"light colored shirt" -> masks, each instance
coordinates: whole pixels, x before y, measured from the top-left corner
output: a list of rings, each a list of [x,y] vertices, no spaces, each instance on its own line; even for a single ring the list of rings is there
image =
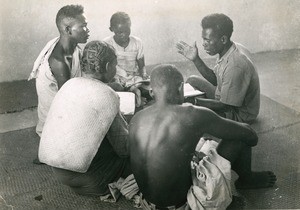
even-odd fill
[[[242,122],[250,122],[254,120],[257,116],[259,112],[260,104],[260,91],[259,78],[256,70],[253,64],[246,55],[240,52],[240,51],[233,42],[229,50],[222,57],[217,60],[217,64],[213,70],[217,78],[217,86],[215,94],[215,99],[219,100],[223,103],[235,107],[228,111],[225,112],[226,118],[227,118]]]
[[[128,73],[138,73],[138,67],[137,60],[138,60],[144,57],[144,51],[142,43],[140,39],[134,36],[130,36],[129,38],[130,40],[128,46],[125,48],[117,44],[112,36],[105,38],[104,41],[111,45],[115,49],[117,57],[117,63],[118,61],[117,67],[124,70]],[[118,70],[117,73],[118,75]]]

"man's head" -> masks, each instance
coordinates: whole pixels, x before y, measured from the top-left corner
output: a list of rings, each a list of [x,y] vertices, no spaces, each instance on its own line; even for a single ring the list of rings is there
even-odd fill
[[[89,29],[87,27],[87,23],[86,18],[84,15],[84,8],[80,5],[68,5],[63,7],[58,11],[58,12],[56,16],[56,24],[61,36],[67,36],[73,41],[77,43],[86,43],[86,42],[88,38]]]
[[[207,16],[202,19],[202,31],[203,45],[206,52],[211,55],[220,54],[223,50],[225,45],[227,45],[230,43],[230,39],[233,31],[233,23],[231,19],[227,16],[223,14],[220,14],[216,13]]]
[[[131,32],[130,26],[131,28],[131,22],[130,18],[128,14],[124,12],[115,12],[117,13],[113,14],[110,20],[110,30],[115,33],[115,38],[117,42],[119,42],[118,41],[122,43],[128,41],[129,36]]]
[[[116,73],[116,68],[117,62],[116,55],[114,50],[111,46],[104,42],[100,41],[90,41],[85,47],[83,51],[83,55],[81,61],[81,68],[84,74],[100,80],[103,82],[108,82],[112,80]]]
[[[159,65],[157,66],[152,70],[150,82],[153,93],[156,100],[164,100],[168,103],[173,104],[179,104],[183,103],[184,99],[183,94],[183,77],[182,75],[174,65],[165,64],[163,65]]]

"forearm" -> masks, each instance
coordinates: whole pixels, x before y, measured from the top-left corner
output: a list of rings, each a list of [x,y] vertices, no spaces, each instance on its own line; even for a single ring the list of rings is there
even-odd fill
[[[224,111],[228,110],[230,106],[222,103],[223,102],[218,101],[218,100],[202,98],[199,98],[195,100],[195,105],[202,106],[210,109],[217,112]]]
[[[193,61],[194,64],[201,75],[208,81],[215,86],[217,85],[217,80],[216,76],[212,70],[207,66],[199,56],[197,56]]]
[[[137,60],[139,74],[142,76],[146,74],[145,64],[145,60],[144,57]]]
[[[210,123],[206,124],[207,128],[207,133],[222,139],[226,141],[241,141],[245,143],[246,145],[251,146],[251,147],[256,145],[258,140],[258,137],[256,133],[248,124],[234,121],[229,119],[223,118],[218,115],[210,110],[210,112],[208,112],[209,116],[204,116],[205,119],[209,119]]]
[[[138,72],[139,70],[139,75],[142,77],[146,75],[147,75],[145,67],[141,68],[139,68]]]

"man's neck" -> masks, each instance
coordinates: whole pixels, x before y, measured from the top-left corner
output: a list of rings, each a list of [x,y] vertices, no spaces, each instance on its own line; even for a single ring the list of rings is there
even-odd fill
[[[94,74],[88,74],[83,72],[83,73],[82,77],[92,79],[98,80],[102,82],[104,82],[102,80],[104,79],[100,76],[102,75]]]
[[[164,107],[176,105],[180,105],[183,103],[179,102],[179,98],[178,100],[176,99],[175,99],[172,101],[167,101],[167,99],[165,98],[156,97],[160,99],[156,100],[155,101],[156,106],[160,107]]]
[[[126,41],[122,42],[121,41],[116,39],[115,36],[113,37],[115,42],[120,46],[124,48],[126,48],[129,44],[130,40],[129,36],[128,39]]]
[[[219,53],[219,58],[221,58],[225,55],[232,45],[233,43],[234,42],[230,41],[226,44],[225,44],[223,49],[222,52]]]
[[[60,46],[61,45],[63,52],[63,54],[67,56],[69,55],[73,55],[75,49],[77,45],[77,43],[72,42],[69,38],[62,36],[61,35],[59,42]]]

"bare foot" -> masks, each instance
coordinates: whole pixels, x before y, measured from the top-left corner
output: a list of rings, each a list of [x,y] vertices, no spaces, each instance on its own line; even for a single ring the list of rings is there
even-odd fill
[[[277,179],[276,180],[276,176],[273,172],[269,171],[263,171],[261,172],[253,172],[246,177],[240,178],[235,182],[235,185],[237,189],[251,189],[264,188],[273,187]]]

